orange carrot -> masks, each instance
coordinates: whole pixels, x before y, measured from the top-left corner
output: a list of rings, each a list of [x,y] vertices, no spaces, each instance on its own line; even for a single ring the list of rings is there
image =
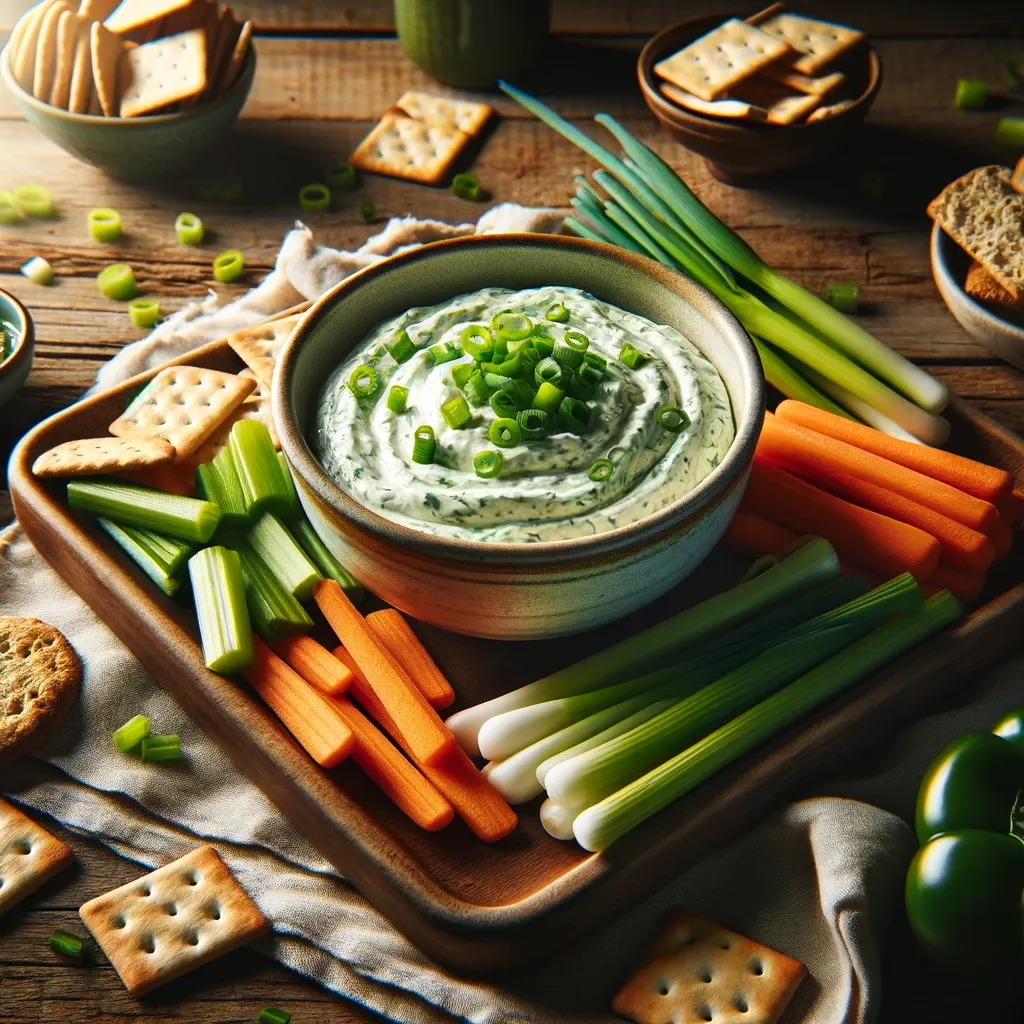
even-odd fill
[[[338,661],[329,650],[307,635],[301,634],[281,639],[273,645],[273,651],[303,678],[322,692],[331,696],[339,696],[346,691],[352,681],[352,672],[346,665]]]
[[[461,748],[455,745],[444,760],[436,766],[419,765],[424,774],[450,802],[472,831],[482,840],[492,842],[507,836],[517,825],[517,815],[484,777]],[[344,647],[340,646],[332,653],[352,670],[354,677],[350,692],[369,714],[411,755],[387,710],[381,703]]]
[[[388,608],[367,615],[366,620],[381,644],[423,694],[432,707],[439,710],[449,706],[455,700],[455,693],[449,682],[440,670],[403,615],[395,609]]]
[[[723,545],[742,554],[757,558],[767,555],[779,555],[797,540],[797,535],[788,529],[751,512],[740,510],[734,516],[722,538]]]
[[[339,716],[329,700],[316,690],[268,648],[258,637],[254,637],[255,659],[243,673],[244,677],[274,712],[297,741],[317,763],[326,768],[334,767],[355,750],[356,740],[352,730]]]
[[[927,578],[938,563],[940,546],[937,540],[919,529],[849,503],[809,484],[757,455],[747,490],[741,507],[785,526],[801,534],[816,534],[829,540],[839,555],[887,578],[909,570],[919,581]]]
[[[947,589],[960,600],[966,602],[973,602],[978,598],[986,582],[985,572],[967,572],[940,564],[922,586],[927,596],[940,589]]]
[[[767,413],[758,448],[784,469],[808,478],[819,478],[824,473],[854,475],[908,498],[978,532],[986,533],[997,523],[998,513],[993,505],[958,489],[854,446]]]
[[[874,429],[798,401],[785,400],[776,408],[776,415],[782,419],[851,445],[991,503],[997,503],[1009,496],[1013,485],[1012,479],[1006,471],[943,450],[898,439]]]
[[[394,665],[366,621],[333,579],[319,581],[314,590],[314,600],[388,712],[417,761],[426,764],[437,764],[455,744],[454,737],[417,687],[410,683],[403,672]]]

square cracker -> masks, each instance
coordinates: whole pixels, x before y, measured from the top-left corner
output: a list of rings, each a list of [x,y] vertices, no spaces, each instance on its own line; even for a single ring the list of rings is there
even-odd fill
[[[32,471],[38,477],[57,477],[92,474],[117,473],[168,464],[175,460],[175,448],[168,442],[158,438],[139,438],[101,437],[73,440],[59,444],[40,455],[33,464]]]
[[[802,963],[719,925],[680,909],[669,913],[647,958],[613,999],[614,1012],[640,1024],[663,1024],[666,1020],[680,1024],[698,1024],[711,1019],[717,1024],[775,1024],[808,972]]]
[[[254,373],[256,379],[268,388],[272,385],[274,367],[280,354],[299,321],[301,315],[293,314],[241,330],[229,336],[227,340],[230,347]]]
[[[165,18],[193,5],[196,0],[122,0],[106,18],[105,23],[110,30],[122,36],[144,29]]]
[[[479,133],[492,115],[492,108],[485,104],[440,97],[417,91],[408,91],[400,97],[395,106],[402,112],[412,118],[428,122],[449,123],[471,136]]]
[[[784,11],[779,11],[756,25],[762,31],[787,44],[801,55],[790,65],[794,70],[805,75],[813,75],[865,39],[864,33],[858,30]]]
[[[191,459],[191,463],[196,466],[209,462],[224,450],[228,445],[231,430],[236,422],[249,419],[255,419],[267,426],[274,447],[280,450],[280,443],[273,420],[269,388],[260,382],[255,391],[224,420]],[[239,376],[256,379],[253,371],[248,368],[240,372]]]
[[[61,14],[58,24],[55,73],[48,102],[53,106],[67,110],[70,102],[71,82],[75,60],[75,55],[79,33],[79,18],[70,9]]]
[[[732,97],[752,104],[765,109],[768,123],[787,125],[795,123],[803,119],[823,102],[819,95],[796,92],[777,82],[762,75],[756,75],[739,84],[732,92]]]
[[[714,100],[730,92],[735,85],[775,61],[792,54],[792,48],[786,41],[734,17],[654,66],[654,71],[660,77],[704,100]]]
[[[93,22],[90,31],[90,49],[92,60],[94,94],[104,115],[113,117],[118,113],[119,67],[123,50],[123,44],[119,37],[110,31],[101,23]]]
[[[727,98],[711,101],[705,101],[665,81],[660,86],[660,90],[666,98],[677,105],[709,116],[742,119],[763,122],[767,120],[768,114],[765,109],[737,99]]]
[[[76,39],[70,88],[68,110],[73,113],[88,113],[94,90],[91,50],[91,23],[80,16],[78,27],[78,35]]]
[[[0,916],[70,864],[73,857],[72,848],[50,834],[12,805],[0,798]]]
[[[459,155],[472,139],[469,135],[450,124],[425,122],[404,116],[386,114],[350,157],[351,165],[366,172],[383,174],[426,184],[440,184]]]
[[[125,53],[122,67],[125,77],[120,100],[120,117],[133,117],[157,111],[174,103],[200,95],[207,86],[207,74],[206,35],[202,28],[197,28],[128,49]]]
[[[267,933],[269,925],[212,846],[206,846],[115,890],[87,902],[80,908],[79,915],[103,950],[131,994],[137,997]]]
[[[176,448],[178,461],[183,461],[193,454],[216,429],[255,389],[255,381],[218,371],[189,366],[173,366],[160,371],[136,397],[122,415],[109,426],[110,433],[120,437],[163,438]]]
[[[32,85],[32,95],[44,102],[48,102],[56,72],[59,27],[61,16],[71,10],[70,5],[63,0],[49,7],[43,15],[38,34]]]
[[[818,76],[807,76],[779,64],[767,66],[763,71],[763,75],[795,91],[817,96],[821,98],[829,95],[841,86],[845,81],[845,75],[839,72]]]

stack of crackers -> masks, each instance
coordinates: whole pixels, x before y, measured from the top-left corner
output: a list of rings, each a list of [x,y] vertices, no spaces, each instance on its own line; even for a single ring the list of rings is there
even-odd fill
[[[966,293],[975,299],[995,307],[998,312],[1014,314],[1017,319],[1024,313],[1024,156],[1014,170],[996,165],[975,169],[947,186],[928,206],[928,213],[973,259],[964,286]]]
[[[43,102],[75,113],[124,118],[168,112],[211,100],[232,86],[240,74],[250,45],[251,23],[238,24],[229,9],[211,0],[80,0],[76,5],[66,0],[42,0],[17,22],[6,51],[12,74],[23,90]]]
[[[852,107],[855,100],[849,89],[849,61],[864,59],[863,32],[789,12],[782,4],[776,4],[743,21],[732,18],[654,66],[662,94],[675,105],[707,116],[783,125],[822,120]]]

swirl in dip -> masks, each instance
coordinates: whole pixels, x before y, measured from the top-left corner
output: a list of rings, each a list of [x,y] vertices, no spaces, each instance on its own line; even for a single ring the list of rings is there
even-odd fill
[[[714,365],[679,331],[617,308],[576,289],[552,286],[517,291],[489,287],[427,308],[410,310],[379,325],[328,379],[320,400],[314,448],[328,473],[353,499],[389,520],[428,533],[469,540],[512,543],[554,541],[593,535],[638,521],[685,496],[717,466],[735,438],[735,428],[727,390]],[[475,364],[469,352],[437,365],[427,348],[450,343],[462,351],[463,331],[472,324],[491,329],[495,317],[510,310],[528,316],[535,327],[526,347],[539,338],[541,351],[564,341],[567,331],[585,334],[591,361],[608,363],[590,391],[580,382],[571,389],[590,409],[589,424],[575,433],[555,411],[542,434],[509,447],[497,447],[488,434],[498,415],[487,400],[468,403],[472,418],[457,430],[448,425],[440,409],[444,403],[463,394],[452,376],[466,377]],[[437,438],[433,463],[413,462],[414,434],[428,424]],[[498,476],[482,479],[474,469],[474,457],[483,450],[499,452],[503,462]],[[373,394],[359,398],[348,382],[360,367],[371,367],[376,375]],[[416,351],[401,364],[387,350],[405,330]],[[409,391],[403,412],[389,409],[388,394],[395,385]],[[627,342],[646,357],[634,370],[619,359]],[[686,418],[658,422],[664,408],[683,410]],[[512,340],[495,361],[512,357],[524,340]],[[545,317],[560,304],[569,315],[563,323]],[[537,389],[535,374],[524,370],[519,376]],[[562,366],[568,374],[558,387],[566,389],[575,370]],[[611,460],[599,472],[591,472],[597,460]]]

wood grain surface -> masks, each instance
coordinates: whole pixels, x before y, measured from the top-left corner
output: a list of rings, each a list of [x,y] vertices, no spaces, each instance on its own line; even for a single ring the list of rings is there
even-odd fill
[[[577,119],[608,109],[665,154],[716,212],[740,230],[769,261],[813,289],[837,279],[860,283],[867,326],[1010,428],[1024,433],[1024,390],[1020,373],[993,360],[961,331],[936,295],[928,269],[925,203],[948,178],[982,162],[1016,158],[992,142],[995,119],[1004,112],[1024,114],[1024,101],[1006,96],[1001,86],[1001,59],[1024,48],[1018,4],[1005,2],[929,5],[833,0],[802,5],[812,13],[852,21],[875,34],[886,67],[886,83],[859,143],[840,158],[755,191],[732,190],[712,181],[701,163],[655,127],[634,86],[633,61],[642,37],[681,15],[672,0],[554,0],[553,25],[560,38],[532,87]],[[138,335],[121,307],[96,294],[93,275],[105,263],[127,258],[144,286],[170,310],[212,285],[209,261],[222,247],[237,246],[246,252],[250,285],[270,268],[280,238],[298,214],[295,190],[333,159],[346,156],[382,109],[404,89],[427,82],[392,39],[374,36],[392,31],[391,0],[249,0],[235,6],[259,27],[260,73],[242,123],[219,158],[221,167],[240,170],[246,184],[246,204],[231,208],[196,201],[194,180],[159,190],[120,186],[77,163],[15,117],[9,98],[0,93],[0,187],[36,180],[52,187],[61,209],[55,220],[0,230],[0,284],[26,302],[37,322],[39,353],[27,386],[0,414],[0,462],[26,428],[78,397],[103,362]],[[0,921],[0,1020],[16,1023],[105,1020],[222,1022],[252,1020],[264,1004],[283,1005],[295,1014],[296,1024],[370,1020],[368,1015],[249,952],[238,952],[142,1005],[129,999],[100,953],[88,970],[59,965],[44,947],[52,928],[76,923],[78,904],[139,874],[139,869],[75,835],[79,867]],[[475,169],[496,199],[562,205],[572,174],[590,166],[577,151],[502,102],[503,121],[476,153]],[[921,959],[899,913],[884,956],[882,1022],[972,1020],[975,1006]],[[448,219],[471,219],[479,210],[443,192],[375,178],[337,211],[309,219],[318,236],[334,246],[358,245],[369,233],[355,209],[365,194],[374,200],[382,217],[414,211]],[[120,246],[98,247],[88,239],[84,213],[97,205],[114,205],[124,217],[128,233]],[[992,109],[978,113],[953,111],[952,90],[960,77],[984,77],[998,97]],[[195,209],[215,233],[202,251],[175,247],[171,223],[181,209]],[[36,253],[52,259],[60,279],[55,289],[38,289],[16,274],[21,262]],[[886,174],[886,193],[878,202],[862,198],[857,185],[865,168]],[[756,5],[694,0],[685,16]],[[0,523],[10,514],[0,491]]]

